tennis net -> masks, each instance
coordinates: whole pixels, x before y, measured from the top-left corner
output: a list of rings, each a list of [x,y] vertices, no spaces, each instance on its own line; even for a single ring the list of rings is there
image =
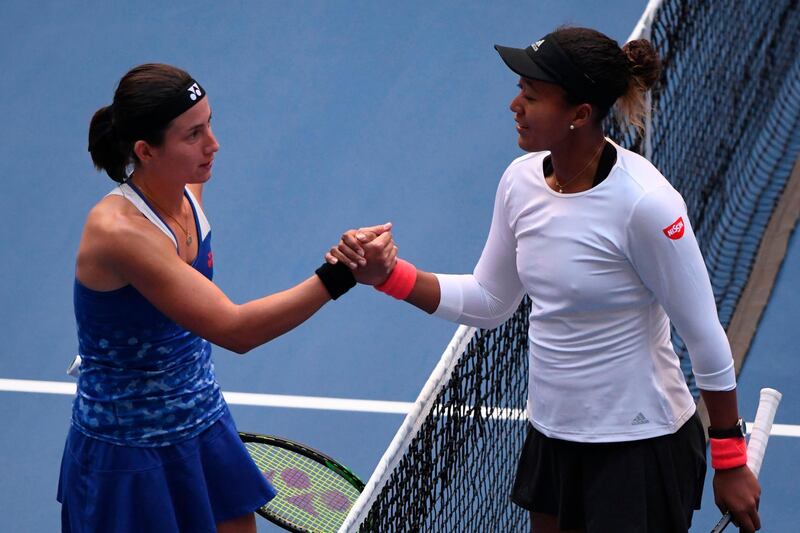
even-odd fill
[[[689,0],[651,0],[630,38],[649,38],[664,61],[663,76],[650,95],[651,110],[643,133],[621,130],[609,119],[609,136],[650,159],[683,195],[709,271],[722,325],[728,327],[753,265],[762,236],[789,177],[800,146],[800,0],[705,1]],[[518,454],[524,440],[526,420],[524,412],[527,383],[527,332],[530,303],[526,297],[514,315],[503,325],[491,331],[460,327],[340,531],[385,532],[527,531],[528,516],[508,500]],[[697,393],[683,340],[673,331],[673,341],[692,392]]]

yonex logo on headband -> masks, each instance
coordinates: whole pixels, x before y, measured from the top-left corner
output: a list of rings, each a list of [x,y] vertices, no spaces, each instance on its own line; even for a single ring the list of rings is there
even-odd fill
[[[127,120],[117,131],[122,139],[132,141],[145,138],[153,131],[165,126],[172,120],[203,100],[206,95],[202,86],[195,79],[189,79],[173,96],[165,100],[156,108],[151,111]]]
[[[198,97],[202,96],[202,91],[198,84],[195,82],[188,88],[189,94],[190,99],[193,101],[197,100]]]
[[[538,50],[542,43],[544,43],[544,39],[532,43],[530,46],[534,52]]]

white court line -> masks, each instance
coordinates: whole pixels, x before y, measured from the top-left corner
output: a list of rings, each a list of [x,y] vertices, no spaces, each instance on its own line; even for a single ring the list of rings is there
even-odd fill
[[[235,392],[222,392],[228,404],[255,406],[346,411],[397,414],[405,415],[413,407],[413,402],[380,401],[324,397],[260,394]],[[9,379],[0,379],[0,391],[53,394],[72,395],[76,394],[76,384],[68,382]]]
[[[405,415],[410,411],[414,402],[380,401],[324,397],[262,394],[235,392],[223,392],[225,399],[229,404],[238,405],[344,411],[395,414]],[[76,394],[76,384],[69,382],[8,379],[0,379],[0,391],[72,395]],[[773,424],[770,436],[800,437],[800,425],[778,424]],[[504,414],[501,418],[519,418],[512,415]],[[751,426],[753,422],[746,422],[747,426]]]
[[[777,424],[773,424],[772,428],[770,432],[770,436],[798,437],[800,437],[800,425]],[[754,422],[746,422],[746,426],[751,426]]]

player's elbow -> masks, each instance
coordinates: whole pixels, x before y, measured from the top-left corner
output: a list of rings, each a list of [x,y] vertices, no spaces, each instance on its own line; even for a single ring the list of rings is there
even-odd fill
[[[485,329],[492,329],[496,328],[500,326],[508,320],[513,313],[513,309],[510,313],[506,313],[501,315],[483,318],[476,320],[473,325]]]
[[[238,355],[245,355],[264,342],[255,342],[238,335],[231,335],[229,338],[221,339],[214,343]]]
[[[247,353],[251,350],[256,347],[253,343],[246,342],[246,340],[239,337],[238,335],[232,333],[225,335],[218,335],[208,339],[215,344],[227,350],[235,353],[239,355],[243,355]]]
[[[234,305],[223,314],[218,321],[214,337],[209,339],[216,344],[239,355],[243,355],[262,344],[271,339],[265,339],[263,335],[258,336],[256,330],[247,320],[239,305]]]
[[[493,329],[505,323],[514,313],[518,307],[522,296],[513,298],[505,298],[504,300],[496,299],[491,299],[487,301],[488,314],[483,319],[482,323],[479,327],[486,329]]]
[[[221,346],[226,349],[239,355],[245,355],[255,347],[253,344],[242,342],[236,339],[231,339]]]
[[[461,303],[450,314],[454,316],[450,319],[462,324],[485,329],[493,329],[501,325],[515,312],[523,295],[521,288],[517,294],[502,293],[498,296],[470,275],[472,282],[463,286]],[[450,318],[441,313],[444,318]]]
[[[505,323],[513,314],[516,307],[501,312],[489,312],[486,310],[480,313],[462,313],[456,321],[461,324],[484,329],[493,329]]]
[[[221,345],[225,348],[239,355],[244,355],[254,349],[263,344],[272,340],[273,336],[259,335],[251,328],[244,327],[232,331],[228,334]]]

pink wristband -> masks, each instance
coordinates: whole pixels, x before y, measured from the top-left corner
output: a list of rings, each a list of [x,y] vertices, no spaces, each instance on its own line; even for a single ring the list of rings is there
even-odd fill
[[[374,286],[376,289],[400,300],[405,300],[411,292],[416,282],[417,274],[417,270],[414,265],[399,258],[393,270],[386,280],[382,284]]]
[[[736,438],[717,439],[713,438],[709,439],[711,452],[712,466],[715,469],[729,469],[739,467],[747,464],[747,456],[746,443],[744,437]]]

